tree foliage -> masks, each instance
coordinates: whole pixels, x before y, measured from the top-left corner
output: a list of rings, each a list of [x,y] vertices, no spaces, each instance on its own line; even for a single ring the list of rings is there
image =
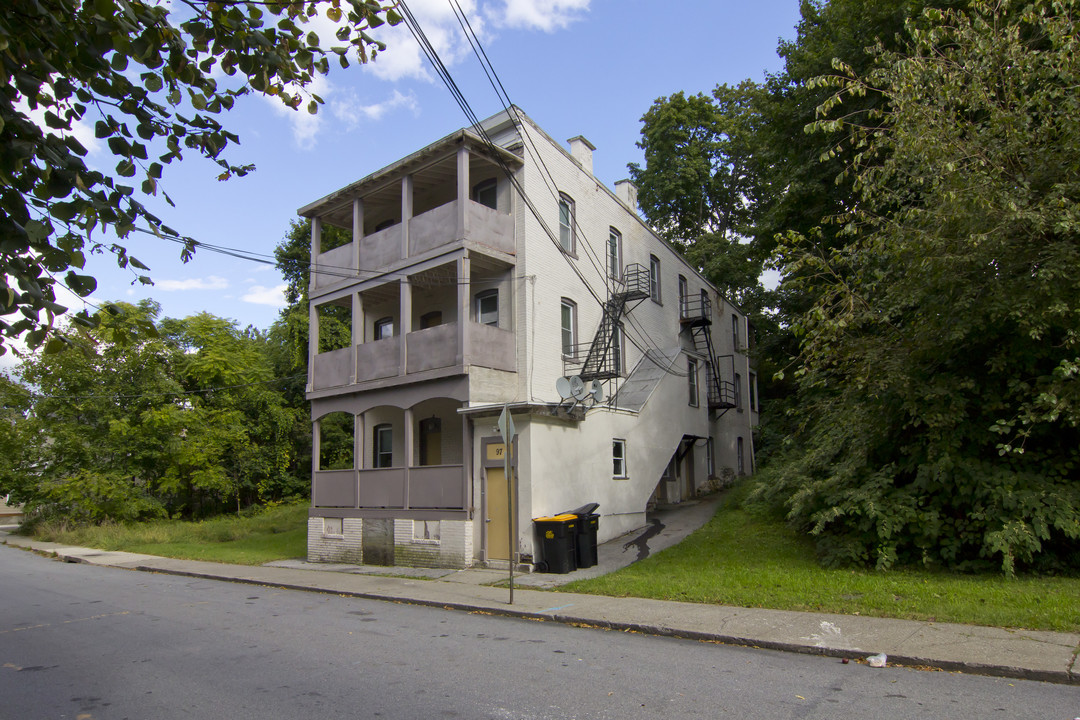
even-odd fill
[[[748,81],[736,87],[718,86],[710,96],[679,93],[657,100],[643,117],[642,139],[637,145],[644,150],[646,166],[629,165],[631,177],[639,187],[639,203],[651,224],[731,297],[740,298],[757,287],[763,259],[754,255],[751,246],[744,241],[752,230],[758,192],[753,143],[756,137],[762,88]]]
[[[172,4],[145,0],[9,0],[0,20],[0,355],[7,339],[22,336],[31,348],[44,344],[55,319],[67,309],[57,303],[57,284],[84,298],[96,289],[94,278],[81,273],[88,253],[112,252],[120,266],[132,269],[138,281],[149,282],[147,268],[110,237],[122,240],[137,231],[176,236],[140,199],[159,194],[164,168],[189,151],[215,162],[219,181],[249,172],[253,166],[231,162],[224,151],[239,138],[217,120],[241,97],[252,92],[275,96],[294,110],[306,101],[304,88],[316,75],[328,73],[332,58],[345,68],[352,58],[364,63],[382,47],[367,30],[400,19],[391,6],[368,0],[303,0],[299,2],[258,2],[182,0]],[[87,148],[75,137],[75,128],[89,124],[117,162],[111,172],[92,168],[86,163]],[[307,23],[321,14],[338,25],[335,47],[325,47]],[[91,325],[94,318],[84,311],[73,316],[76,323]],[[307,94],[307,111],[314,113],[322,99]],[[53,337],[49,351],[64,347],[61,337]],[[195,243],[188,238],[183,257],[189,258]]]
[[[0,426],[0,446],[18,448],[0,470],[0,492],[10,493],[15,502],[25,503],[30,514],[55,514],[74,521],[124,520],[160,516],[200,516],[306,493],[309,467],[297,468],[295,435],[305,413],[288,404],[275,377],[263,335],[238,329],[231,322],[202,313],[184,320],[158,319],[159,306],[147,300],[137,306],[117,302],[101,313],[89,335],[97,347],[52,354],[34,353],[17,365],[15,380],[0,385],[9,422]]]
[[[779,251],[779,263],[814,300],[795,327],[802,338],[799,377],[803,443],[773,469],[769,494],[785,503],[792,519],[818,536],[823,555],[832,562],[871,562],[882,568],[909,561],[966,568],[995,565],[1008,573],[1024,567],[1075,567],[1080,538],[1080,274],[1080,39],[1080,6],[1073,0],[975,2],[968,12],[929,10],[909,27],[910,47],[899,52],[876,48],[873,67],[865,74],[837,61],[839,73],[812,83],[833,90],[812,130],[824,133],[846,158],[853,193],[828,242],[811,233],[789,233]],[[888,101],[872,112],[848,113],[848,104],[874,94]]]

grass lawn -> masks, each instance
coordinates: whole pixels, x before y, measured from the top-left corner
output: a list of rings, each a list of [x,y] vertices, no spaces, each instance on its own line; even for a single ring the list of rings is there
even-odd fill
[[[252,516],[226,516],[195,522],[161,520],[142,523],[128,523],[67,529],[57,525],[45,524],[35,528],[34,537],[41,540],[108,550],[117,550],[184,559],[200,560],[249,565],[258,565],[269,561],[306,556],[307,503],[271,508]]]
[[[912,569],[879,572],[871,570],[825,569],[817,564],[812,542],[779,522],[763,519],[739,507],[748,487],[729,490],[713,520],[682,543],[607,576],[565,584],[560,591],[652,598],[702,603],[888,617],[1075,632],[1080,630],[1080,578],[983,575],[968,575]]]

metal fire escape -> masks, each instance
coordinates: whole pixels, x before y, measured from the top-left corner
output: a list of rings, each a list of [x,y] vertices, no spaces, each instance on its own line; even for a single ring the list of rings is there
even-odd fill
[[[680,326],[690,332],[695,349],[707,358],[706,368],[707,382],[707,400],[710,411],[721,411],[720,415],[737,406],[736,387],[734,382],[722,379],[718,361],[722,359],[730,359],[732,364],[732,378],[734,378],[734,355],[717,356],[712,342],[710,329],[712,324],[711,302],[707,295],[703,294],[697,297],[689,296],[680,298]]]
[[[603,317],[592,342],[585,354],[584,362],[576,373],[583,381],[602,380],[620,377],[622,361],[618,335],[622,318],[640,302],[649,297],[649,270],[640,264],[629,264],[624,270],[622,283],[618,283],[603,308]]]

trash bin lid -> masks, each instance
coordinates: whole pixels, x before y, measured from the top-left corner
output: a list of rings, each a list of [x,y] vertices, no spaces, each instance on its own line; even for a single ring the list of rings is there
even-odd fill
[[[564,522],[576,520],[577,516],[572,514],[564,513],[554,516],[533,518],[533,522]]]
[[[586,515],[591,514],[599,507],[599,503],[589,503],[572,510],[566,511],[567,514],[582,515]]]

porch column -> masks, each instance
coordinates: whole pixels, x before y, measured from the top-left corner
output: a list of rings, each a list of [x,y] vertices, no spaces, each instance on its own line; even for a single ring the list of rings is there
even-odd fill
[[[320,218],[316,217],[311,219],[311,237],[310,260],[309,285],[309,289],[314,289],[317,283],[316,282],[318,263],[318,257],[321,253],[321,222]]]
[[[412,330],[411,324],[412,318],[412,286],[408,277],[403,277],[399,283],[400,293],[400,349],[400,375],[407,375],[407,336]]]
[[[357,197],[353,202],[352,250],[352,266],[358,275],[361,268],[361,244],[363,236],[363,201]]]
[[[460,366],[464,365],[469,357],[465,350],[468,337],[467,328],[470,322],[471,278],[471,262],[467,249],[456,263],[456,271],[458,276],[457,291],[457,343],[456,364]]]
[[[457,176],[457,230],[456,239],[464,239],[466,232],[466,224],[467,206],[470,195],[470,181],[469,164],[470,156],[468,148],[464,145],[458,149],[456,158]]]
[[[468,519],[474,518],[473,495],[472,491],[473,463],[473,433],[472,420],[467,416],[462,416],[462,455],[463,467],[462,474],[464,507],[468,512]]]
[[[409,226],[413,211],[413,179],[412,175],[406,175],[401,182],[401,226],[402,230],[401,237],[402,242],[401,251],[401,257],[405,258],[409,257]]]
[[[361,294],[355,292],[351,294],[352,305],[351,320],[352,324],[351,331],[351,335],[353,363],[352,383],[356,383],[359,379],[358,346],[364,343],[365,319],[364,314],[363,299]]]
[[[414,422],[413,410],[407,407],[404,411],[404,438],[405,484],[405,495],[404,508],[410,508],[410,472],[414,465],[413,430]]]
[[[354,416],[354,469],[359,470],[364,469],[367,465],[365,457],[365,420],[363,412]]]
[[[317,419],[312,422],[312,482],[314,491],[314,484],[315,474],[320,470],[321,440],[321,419]]]
[[[308,359],[308,370],[307,391],[314,390],[315,357],[318,353],[319,341],[319,318],[317,305],[312,301],[309,305],[309,336]]]

